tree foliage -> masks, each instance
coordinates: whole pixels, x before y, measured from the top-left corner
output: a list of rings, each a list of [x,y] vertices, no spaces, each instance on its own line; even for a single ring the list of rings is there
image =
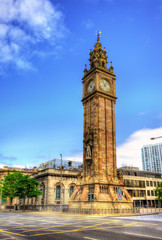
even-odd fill
[[[40,184],[36,179],[32,178],[28,175],[24,175],[20,172],[19,171],[15,171],[11,174],[12,173],[8,173],[8,175],[4,177],[2,191],[2,198],[6,198],[9,197],[10,199],[10,203],[11,203],[13,198],[16,197],[18,197],[20,199],[24,199],[24,210],[25,208],[25,200],[26,196],[28,198],[37,197],[40,195],[42,195],[42,191],[39,190],[38,187]]]
[[[36,179],[32,178],[28,175],[21,175],[20,178],[21,179],[16,187],[16,196],[20,198],[21,199],[26,197],[30,198],[35,197],[39,197],[37,196],[42,195],[42,191],[39,190],[38,187],[40,184]]]
[[[162,201],[162,182],[161,182],[159,183],[158,184],[158,185],[156,189],[155,190],[155,196],[157,196],[156,200],[161,201]]]
[[[3,181],[4,180],[0,179],[0,196],[2,193],[2,187]]]
[[[3,181],[2,192],[2,197],[5,198],[9,197],[10,199],[10,200],[14,198],[16,193],[15,183],[16,181],[16,173],[12,174],[8,173],[9,174],[5,176]]]

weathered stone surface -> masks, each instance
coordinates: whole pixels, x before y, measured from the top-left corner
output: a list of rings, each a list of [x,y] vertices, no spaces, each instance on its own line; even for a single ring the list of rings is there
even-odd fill
[[[93,192],[94,196],[93,209],[113,208],[118,207],[119,203],[117,199],[117,188],[121,188],[124,194],[122,202],[123,207],[128,208],[132,208],[132,200],[125,188],[123,186],[123,182],[117,178],[116,153],[115,117],[115,104],[116,100],[115,79],[115,74],[111,72],[113,68],[111,63],[111,71],[106,67],[107,59],[106,50],[102,50],[102,46],[98,37],[94,50],[90,52],[90,70],[86,70],[83,79],[83,99],[82,99],[84,110],[84,136],[83,143],[84,141],[83,150],[83,178],[72,197],[70,200],[70,207],[73,208],[79,207],[86,208],[90,208],[90,203],[88,201],[88,194]]]

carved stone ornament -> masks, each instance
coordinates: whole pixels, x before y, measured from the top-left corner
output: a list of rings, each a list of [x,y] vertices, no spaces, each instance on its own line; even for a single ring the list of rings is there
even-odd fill
[[[119,174],[119,179],[123,179],[123,173],[120,169]]]
[[[82,142],[84,142],[84,146],[86,151],[85,150],[86,154],[86,160],[90,160],[92,159],[92,155],[93,141],[93,134],[92,130],[90,130],[89,126],[88,129],[84,137],[84,141]]]

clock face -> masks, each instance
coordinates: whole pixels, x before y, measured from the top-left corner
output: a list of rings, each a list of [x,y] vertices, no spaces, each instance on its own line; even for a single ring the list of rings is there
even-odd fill
[[[88,88],[88,92],[90,93],[94,88],[95,84],[93,80],[89,83]]]
[[[101,81],[100,79],[100,86],[102,90],[107,91],[110,89],[110,85],[109,84],[106,80],[102,79]]]

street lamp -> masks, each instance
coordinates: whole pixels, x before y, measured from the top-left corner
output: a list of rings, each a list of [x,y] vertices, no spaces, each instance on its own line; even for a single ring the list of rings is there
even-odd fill
[[[60,212],[62,212],[62,154],[60,154],[61,160],[61,167],[60,180]]]
[[[154,140],[160,138],[162,138],[162,136],[157,136],[159,137],[154,137],[150,138],[150,140]]]

